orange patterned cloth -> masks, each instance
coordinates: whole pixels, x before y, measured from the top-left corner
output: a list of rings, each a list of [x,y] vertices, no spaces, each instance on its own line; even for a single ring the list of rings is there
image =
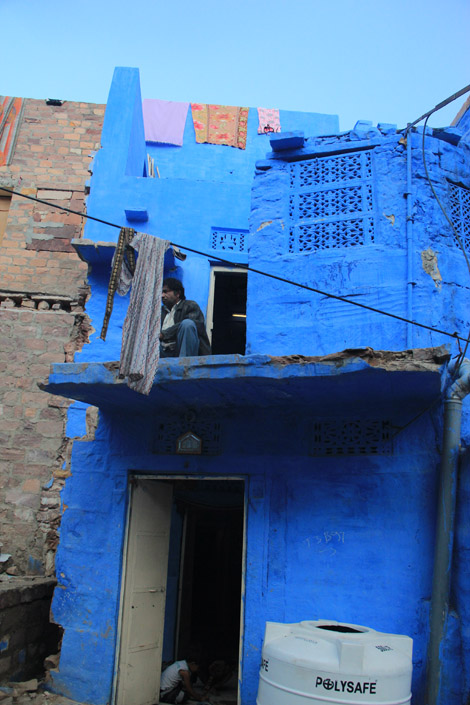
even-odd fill
[[[215,105],[192,103],[191,107],[197,143],[206,143],[224,145],[245,149],[246,145],[247,132],[248,108],[231,106]]]
[[[8,97],[0,96],[0,166],[9,165],[13,156],[19,129],[21,125],[24,103],[22,98]]]

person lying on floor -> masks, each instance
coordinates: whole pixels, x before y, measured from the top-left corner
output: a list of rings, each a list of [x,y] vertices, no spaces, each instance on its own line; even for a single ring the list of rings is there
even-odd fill
[[[204,696],[193,689],[192,677],[196,677],[199,666],[198,662],[194,657],[184,660],[177,661],[169,666],[162,672],[160,684],[160,702],[176,704],[183,703],[190,699],[198,701],[204,701]]]

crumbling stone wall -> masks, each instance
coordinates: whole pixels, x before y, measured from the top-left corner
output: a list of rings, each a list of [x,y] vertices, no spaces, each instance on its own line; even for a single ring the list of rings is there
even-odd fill
[[[0,683],[6,683],[10,680],[23,680],[42,675],[44,658],[57,652],[61,629],[49,622],[49,607],[55,580],[40,578],[17,578],[7,585],[0,584]]]
[[[81,237],[83,218],[13,194],[9,207],[6,230],[0,243],[0,455],[0,576],[29,574],[52,575],[54,571],[54,556],[61,513],[59,493],[66,474],[67,441],[65,437],[65,417],[70,401],[50,396],[38,388],[37,382],[48,376],[51,362],[73,361],[73,353],[87,341],[89,325],[84,309],[89,290],[85,283],[87,267],[79,258],[71,244],[71,239]],[[104,106],[72,102],[52,106],[43,101],[27,99],[12,164],[0,167],[0,185],[80,212],[85,211],[86,185],[93,152],[99,148]]]

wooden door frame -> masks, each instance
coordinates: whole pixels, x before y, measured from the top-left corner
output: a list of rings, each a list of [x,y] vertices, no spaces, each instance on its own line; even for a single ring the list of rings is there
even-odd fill
[[[240,617],[237,692],[237,701],[240,705],[240,677],[243,659],[244,616],[245,608],[246,566],[246,540],[248,497],[248,477],[243,475],[219,476],[221,475],[200,476],[180,474],[158,473],[145,473],[138,472],[129,472],[127,486],[128,499],[122,557],[122,565],[119,601],[119,608],[113,679],[111,701],[112,705],[116,705],[119,664],[121,648],[121,638],[124,607],[124,589],[126,578],[128,559],[130,518],[132,499],[132,490],[133,482],[137,480],[144,481],[180,480],[195,481],[241,481],[244,485],[243,520],[243,538],[241,576]]]

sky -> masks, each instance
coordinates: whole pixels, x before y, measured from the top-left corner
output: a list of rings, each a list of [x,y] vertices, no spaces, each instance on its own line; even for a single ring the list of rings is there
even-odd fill
[[[0,0],[0,62],[1,68],[0,91],[2,95],[105,103],[116,65],[140,68],[142,97],[338,114],[342,131],[351,129],[359,119],[405,126],[470,83],[470,0],[259,0],[79,0]],[[463,96],[430,118],[429,126],[449,126],[467,96]]]

